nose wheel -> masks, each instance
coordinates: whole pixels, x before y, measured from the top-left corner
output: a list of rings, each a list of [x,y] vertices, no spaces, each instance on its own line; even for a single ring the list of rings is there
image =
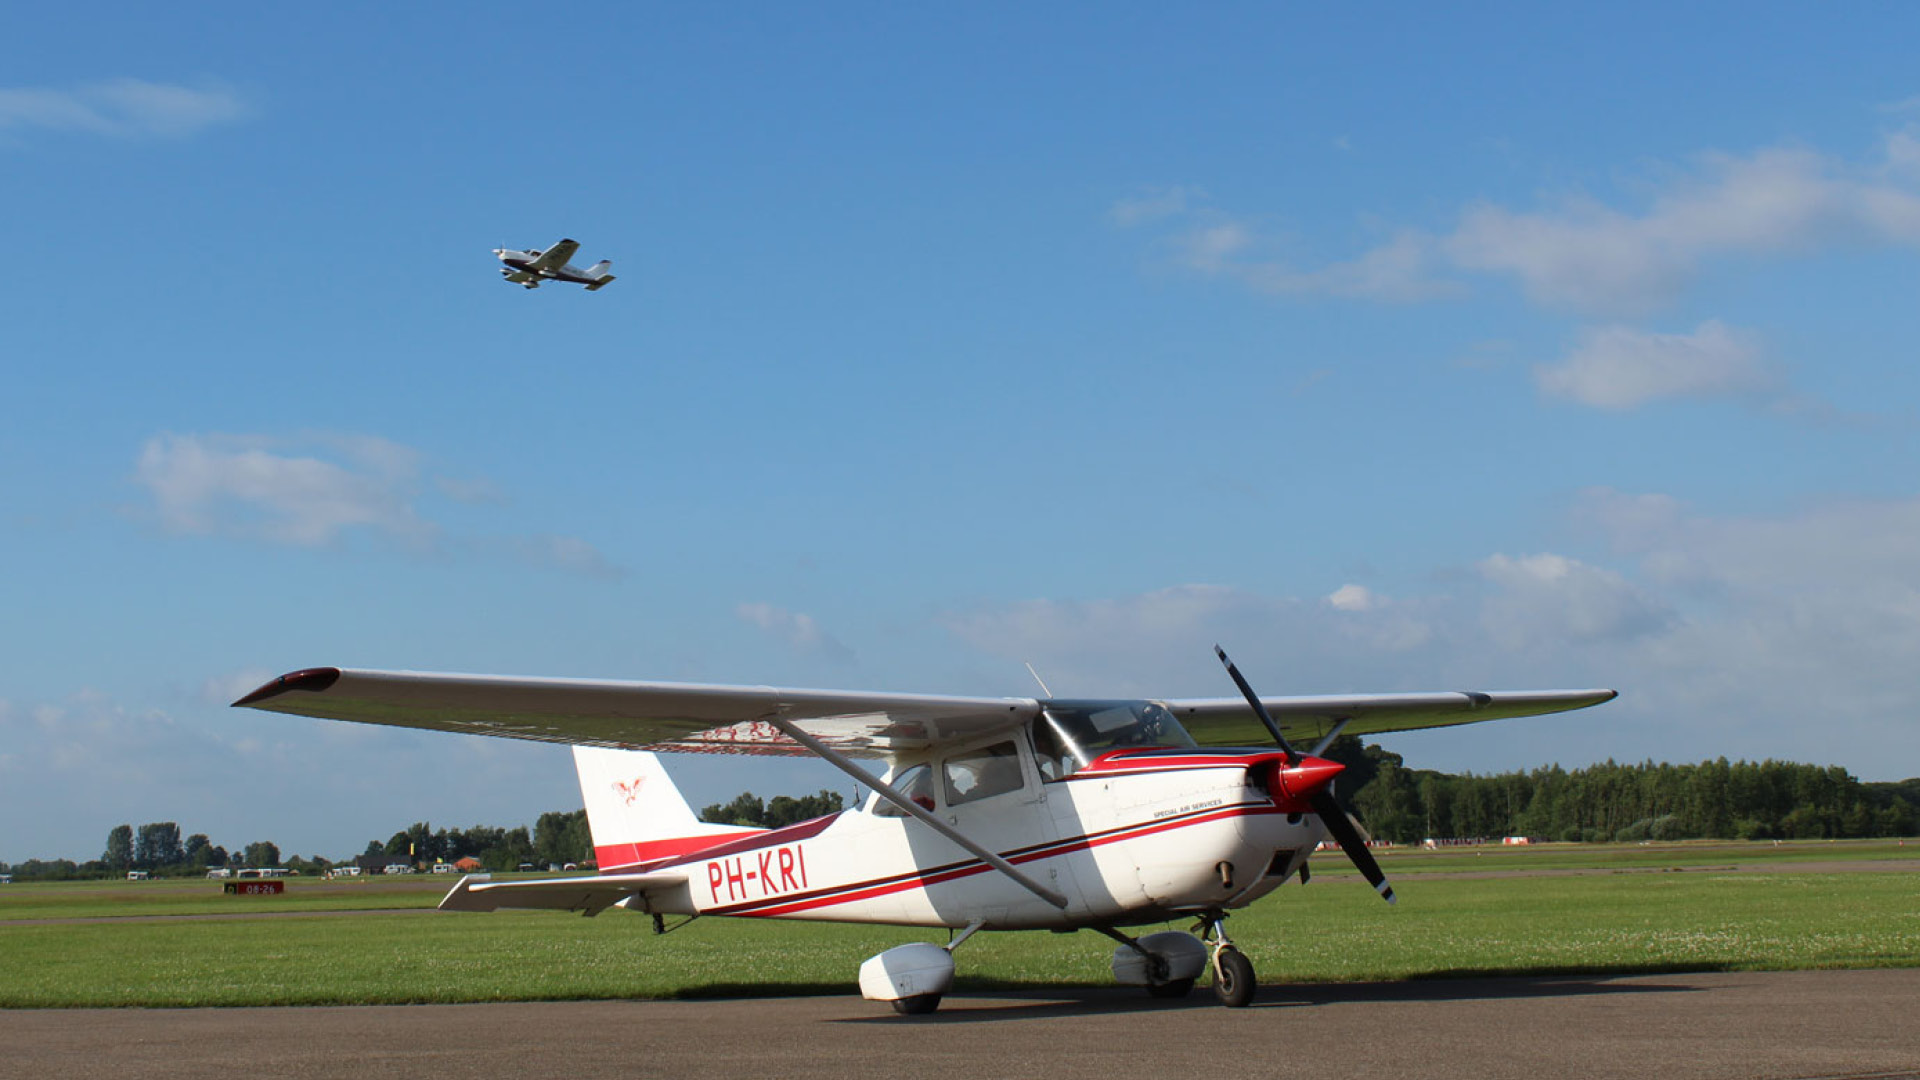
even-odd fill
[[[1233,944],[1227,935],[1224,926],[1226,915],[1222,912],[1205,915],[1195,928],[1203,940],[1212,943],[1211,967],[1214,973],[1213,988],[1218,1000],[1225,1006],[1236,1008],[1248,1006],[1257,992],[1257,981],[1252,964]]]

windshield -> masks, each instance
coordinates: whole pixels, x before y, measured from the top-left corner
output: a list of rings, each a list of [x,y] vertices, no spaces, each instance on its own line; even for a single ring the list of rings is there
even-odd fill
[[[1045,779],[1059,779],[1115,749],[1155,747],[1196,747],[1196,743],[1167,708],[1155,702],[1050,703],[1032,723],[1032,736],[1041,773]]]

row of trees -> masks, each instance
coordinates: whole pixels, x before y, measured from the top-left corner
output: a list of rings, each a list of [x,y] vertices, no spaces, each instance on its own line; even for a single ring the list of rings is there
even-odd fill
[[[134,869],[159,876],[198,876],[210,869],[279,866],[283,860],[277,846],[267,841],[254,842],[235,852],[211,842],[207,834],[195,833],[182,838],[180,826],[174,822],[153,822],[135,828],[129,824],[115,825],[108,834],[105,851],[98,859],[77,862],[66,859],[45,860],[33,859],[11,866],[0,862],[0,870],[21,879],[61,880],[123,876]]]
[[[364,851],[366,855],[406,858],[415,863],[454,862],[471,856],[489,869],[508,871],[529,863],[542,867],[591,862],[594,852],[583,809],[567,812],[550,812],[540,815],[531,833],[524,825],[511,828],[477,825],[469,829],[435,829],[427,822],[417,822],[385,841],[371,840]]]
[[[1862,783],[1841,768],[1775,761],[1730,763],[1725,757],[1697,764],[1607,763],[1570,771],[1557,766],[1485,776],[1407,769],[1401,756],[1347,736],[1327,755],[1349,766],[1340,783],[1342,799],[1376,838],[1406,843],[1429,837],[1485,837],[1523,835],[1570,841],[1627,841],[1702,838],[1751,839],[1811,839],[1914,835],[1920,824],[1920,778],[1896,783]]]
[[[780,795],[764,802],[751,792],[744,792],[728,803],[709,805],[699,812],[700,820],[710,823],[768,828],[777,828],[842,811],[844,802],[838,793],[823,789],[813,795],[798,797]]]

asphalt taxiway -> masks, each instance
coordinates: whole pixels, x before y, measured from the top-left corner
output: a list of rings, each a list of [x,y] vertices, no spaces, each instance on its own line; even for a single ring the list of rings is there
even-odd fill
[[[752,1078],[1046,1077],[1050,1080],[1115,1080],[1125,1077],[1615,1078],[1920,1078],[1920,970],[1581,976],[1424,981],[1387,984],[1264,987],[1253,1008],[1219,1008],[1203,987],[1184,1002],[1161,1002],[1121,989],[953,996],[931,1017],[904,1018],[855,997],[189,1010],[57,1010],[0,1012],[0,1077],[168,1078],[249,1076],[374,1078],[434,1076]]]

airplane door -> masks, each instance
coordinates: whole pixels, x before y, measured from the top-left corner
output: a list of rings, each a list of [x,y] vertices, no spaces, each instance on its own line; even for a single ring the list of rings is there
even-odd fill
[[[949,754],[941,763],[942,811],[947,820],[970,838],[1007,858],[1040,883],[1068,897],[1070,909],[1080,905],[1070,859],[1044,856],[1044,850],[1063,838],[1052,805],[1055,785],[1043,784],[1029,743],[1023,732],[1009,738]],[[995,874],[983,882],[996,900],[1006,900],[1000,918],[1038,904],[1035,914],[1054,913],[1058,910],[1002,875]]]

